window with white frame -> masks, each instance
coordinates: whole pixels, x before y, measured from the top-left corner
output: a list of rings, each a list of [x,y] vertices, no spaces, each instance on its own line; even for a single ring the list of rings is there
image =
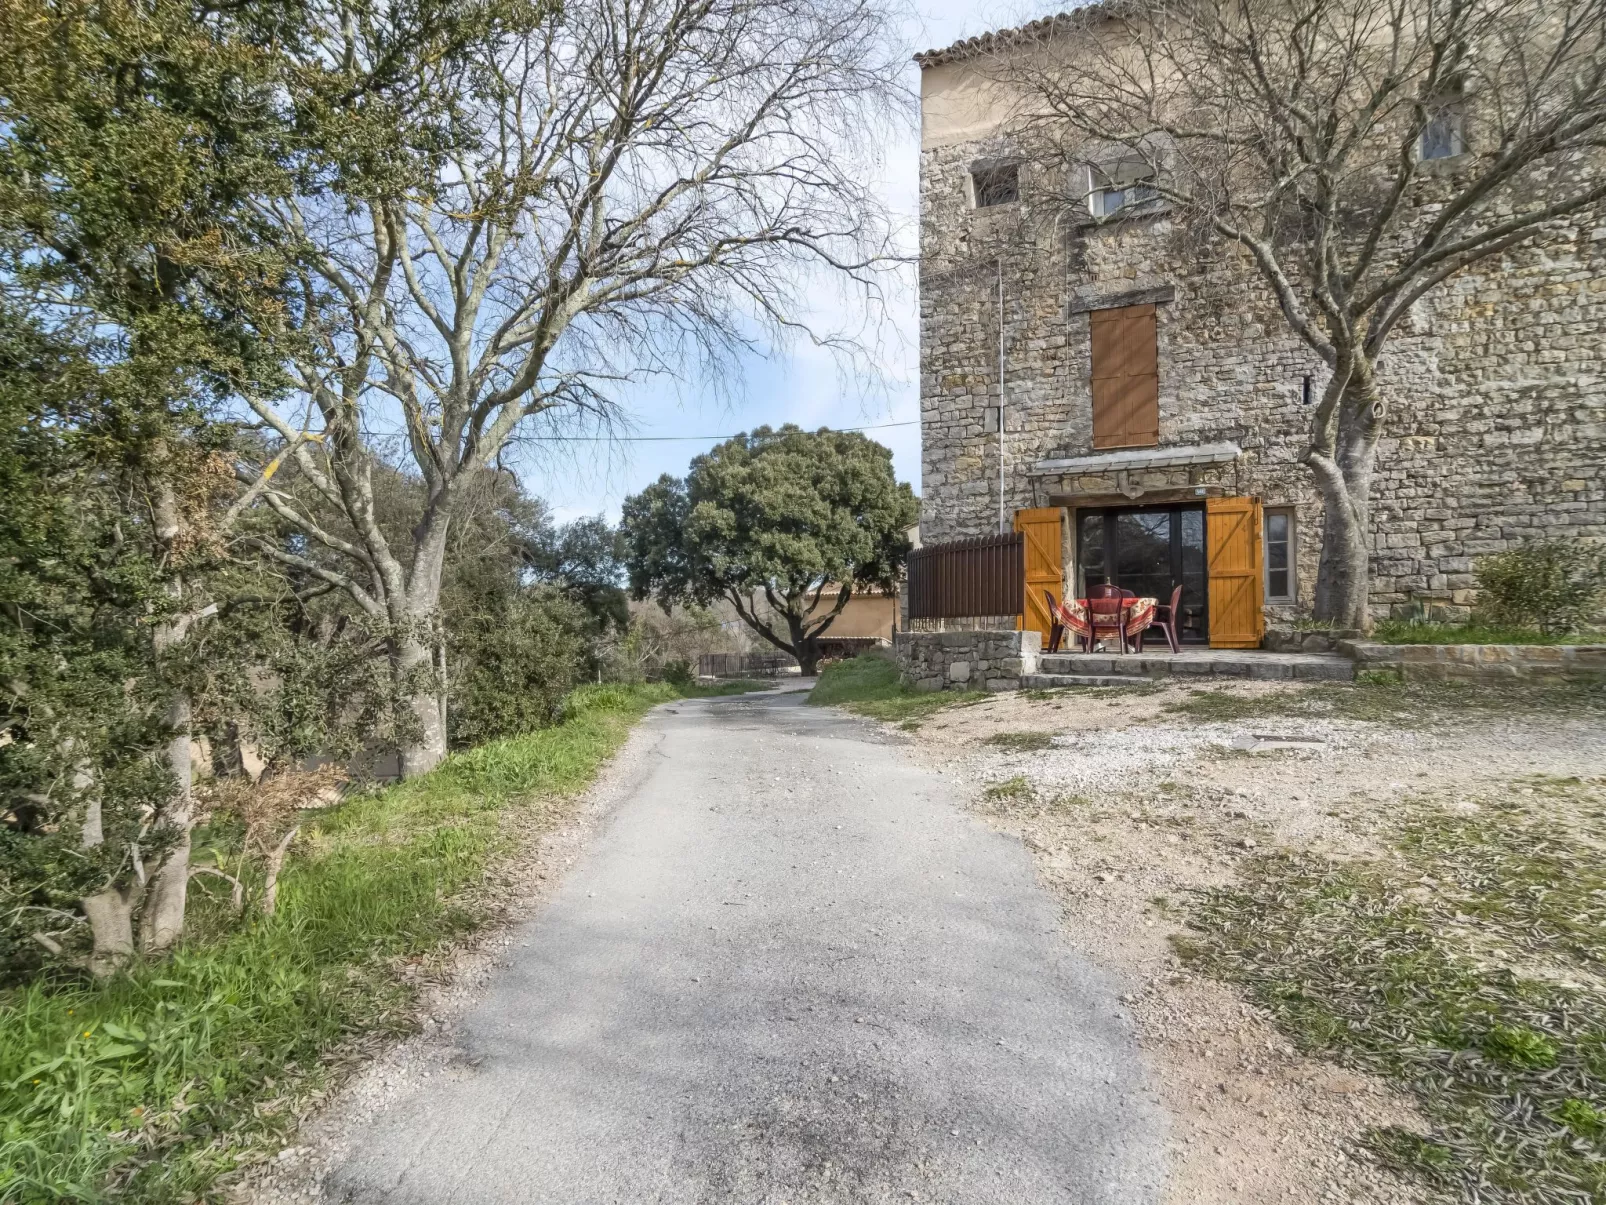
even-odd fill
[[[1106,218],[1153,201],[1158,196],[1154,186],[1155,174],[1153,167],[1140,161],[1102,166],[1092,165],[1088,166],[1088,188],[1089,208],[1093,217]]]
[[[1450,158],[1464,153],[1466,149],[1464,105],[1460,98],[1447,98],[1428,107],[1427,120],[1420,137],[1420,156],[1423,161]]]
[[[1264,513],[1265,600],[1270,603],[1291,603],[1295,601],[1296,589],[1296,561],[1295,514],[1291,508],[1267,509]]]

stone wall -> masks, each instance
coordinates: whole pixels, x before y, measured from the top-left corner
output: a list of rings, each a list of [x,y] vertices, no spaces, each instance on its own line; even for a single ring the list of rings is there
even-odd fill
[[[1018,689],[1024,676],[1036,673],[1041,649],[1041,634],[1034,631],[950,631],[942,632],[898,632],[893,639],[894,653],[905,685],[920,690],[960,689],[997,691]]]
[[[1368,642],[1348,642],[1343,650],[1355,659],[1357,671],[1396,670],[1409,679],[1484,678],[1505,678],[1550,675],[1597,678],[1606,676],[1606,645],[1548,646],[1479,645],[1391,645]]]
[[[1301,398],[1305,374],[1318,398],[1328,373],[1315,354],[1293,338],[1262,279],[1239,247],[1185,230],[1161,209],[1102,227],[1048,208],[1049,181],[1029,164],[1021,165],[1021,202],[979,210],[970,208],[965,182],[971,162],[1009,151],[995,136],[985,141],[928,141],[921,158],[921,363],[923,540],[938,541],[996,531],[999,436],[984,430],[984,410],[999,403],[998,265],[1002,261],[1006,366],[1006,509],[1176,501],[1215,494],[1253,494],[1296,511],[1297,600],[1270,617],[1309,611],[1320,539],[1321,508],[1302,455],[1311,412]],[[1429,294],[1391,338],[1379,371],[1389,408],[1374,489],[1373,611],[1380,616],[1426,609],[1452,619],[1466,616],[1473,597],[1474,558],[1537,537],[1606,535],[1606,226],[1583,216],[1554,223],[1539,242],[1485,262]],[[1089,456],[1091,448],[1089,308],[1144,292],[1172,298],[1158,304],[1161,447],[1231,443],[1242,453],[1226,462],[1175,465],[1117,474],[1034,470],[1040,462]],[[1420,189],[1422,213],[1433,212],[1435,180]],[[1067,523],[1066,570],[1072,568],[1074,523]]]

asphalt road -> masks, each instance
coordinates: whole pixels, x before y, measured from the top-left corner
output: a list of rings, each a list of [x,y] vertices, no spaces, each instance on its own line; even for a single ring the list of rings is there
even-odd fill
[[[682,703],[653,712],[635,739],[652,742],[635,783],[541,914],[518,934],[508,965],[461,1027],[462,1070],[388,1109],[336,1170],[328,1185],[335,1200],[436,1205],[501,1202],[537,1205],[927,1201],[956,1205],[1157,1202],[1163,1177],[1163,1114],[1145,1087],[1131,1032],[1112,986],[1067,948],[1054,900],[1036,883],[1026,850],[964,813],[957,791],[864,721],[806,705],[795,693]]]

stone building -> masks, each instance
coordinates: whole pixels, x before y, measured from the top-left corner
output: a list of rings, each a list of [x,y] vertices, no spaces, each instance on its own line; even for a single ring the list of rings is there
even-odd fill
[[[1033,201],[1047,190],[1032,163],[1012,156],[996,93],[975,70],[974,57],[1008,44],[1005,34],[922,54],[920,313],[924,538],[930,543],[1009,528],[1019,512],[1060,513],[1061,588],[1076,594],[1105,576],[1153,594],[1180,580],[1194,637],[1210,632],[1205,512],[1215,499],[1256,499],[1257,602],[1272,619],[1308,611],[1320,545],[1321,505],[1303,455],[1312,406],[1327,378],[1321,359],[1291,334],[1266,285],[1235,243],[1190,241],[1166,211],[1121,179],[1091,198],[1086,218]],[[1389,341],[1379,379],[1392,405],[1378,454],[1373,503],[1373,613],[1466,615],[1474,596],[1474,560],[1535,537],[1606,536],[1606,271],[1606,226],[1587,216],[1553,224],[1537,241],[1473,267],[1430,293]],[[1114,373],[1152,390],[1149,410],[1094,416],[1095,377]],[[1099,222],[1090,210],[1124,203],[1126,217]],[[1002,378],[1004,430],[996,428]]]

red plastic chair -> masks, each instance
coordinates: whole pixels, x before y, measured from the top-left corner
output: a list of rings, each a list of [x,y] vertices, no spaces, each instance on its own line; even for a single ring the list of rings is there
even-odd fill
[[[1064,626],[1060,620],[1060,605],[1051,591],[1045,589],[1044,592],[1047,603],[1048,614],[1051,621],[1051,628],[1047,651],[1050,655],[1056,653],[1065,631]]]
[[[1101,638],[1101,634],[1113,634],[1118,639],[1123,656],[1129,651],[1124,629],[1126,601],[1121,595],[1128,592],[1117,591],[1113,596],[1092,596],[1087,601],[1090,629],[1088,640],[1088,651]],[[1107,589],[1116,590],[1113,586]]]
[[[1157,606],[1154,615],[1149,624],[1148,628],[1159,627],[1165,633],[1171,653],[1179,653],[1179,645],[1178,626],[1180,615],[1180,600],[1183,586],[1178,585],[1173,588],[1169,603]],[[1136,639],[1138,652],[1142,652],[1144,633],[1138,633]]]

